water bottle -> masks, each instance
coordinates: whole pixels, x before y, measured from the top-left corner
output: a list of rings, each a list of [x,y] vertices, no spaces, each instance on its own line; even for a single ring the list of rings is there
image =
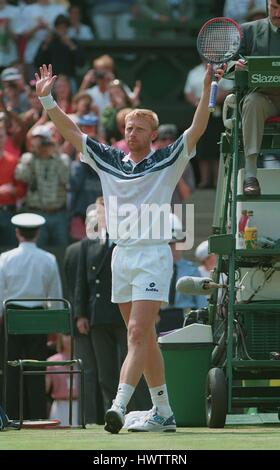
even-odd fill
[[[248,249],[256,249],[257,247],[257,227],[255,222],[254,215],[253,211],[248,211],[248,219],[245,228],[244,232],[245,248]]]
[[[248,219],[249,216],[248,215],[247,210],[242,210],[238,225],[238,248],[243,249],[245,248],[245,244],[244,235],[245,229]]]

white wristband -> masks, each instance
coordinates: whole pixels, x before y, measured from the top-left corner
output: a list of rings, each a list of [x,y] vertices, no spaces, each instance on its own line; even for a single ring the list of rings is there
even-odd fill
[[[46,96],[44,96],[38,97],[42,105],[45,110],[49,110],[54,108],[58,105],[57,104],[52,95],[50,94]]]

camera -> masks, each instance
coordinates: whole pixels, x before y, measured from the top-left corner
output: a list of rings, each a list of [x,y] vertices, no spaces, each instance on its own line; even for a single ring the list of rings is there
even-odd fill
[[[95,73],[96,80],[97,79],[101,79],[106,77],[106,75],[107,75],[105,71],[100,70],[96,70]]]

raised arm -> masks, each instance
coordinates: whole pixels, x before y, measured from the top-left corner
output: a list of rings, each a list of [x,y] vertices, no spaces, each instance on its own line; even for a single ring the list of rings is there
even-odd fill
[[[45,64],[40,67],[40,74],[36,73],[35,75],[36,81],[36,93],[41,102],[42,106],[46,109],[49,116],[62,136],[76,148],[80,152],[82,152],[82,133],[78,127],[69,117],[69,116],[62,111],[54,100],[51,94],[52,87],[57,77],[58,76],[52,74],[52,65],[47,66]]]
[[[212,70],[210,65],[208,63],[206,70],[204,80],[204,84],[202,94],[198,105],[191,125],[188,131],[188,152],[190,153],[196,145],[198,141],[205,131],[207,127],[209,119],[210,113],[208,107],[211,86],[212,76]],[[215,73],[216,78],[220,79],[224,73],[223,69],[217,69]]]

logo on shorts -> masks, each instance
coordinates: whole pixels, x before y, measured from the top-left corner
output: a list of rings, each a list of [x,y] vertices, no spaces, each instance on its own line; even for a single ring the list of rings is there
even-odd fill
[[[146,288],[146,292],[158,292],[158,289],[154,286],[156,286],[156,283],[153,282],[148,285],[150,286]]]

